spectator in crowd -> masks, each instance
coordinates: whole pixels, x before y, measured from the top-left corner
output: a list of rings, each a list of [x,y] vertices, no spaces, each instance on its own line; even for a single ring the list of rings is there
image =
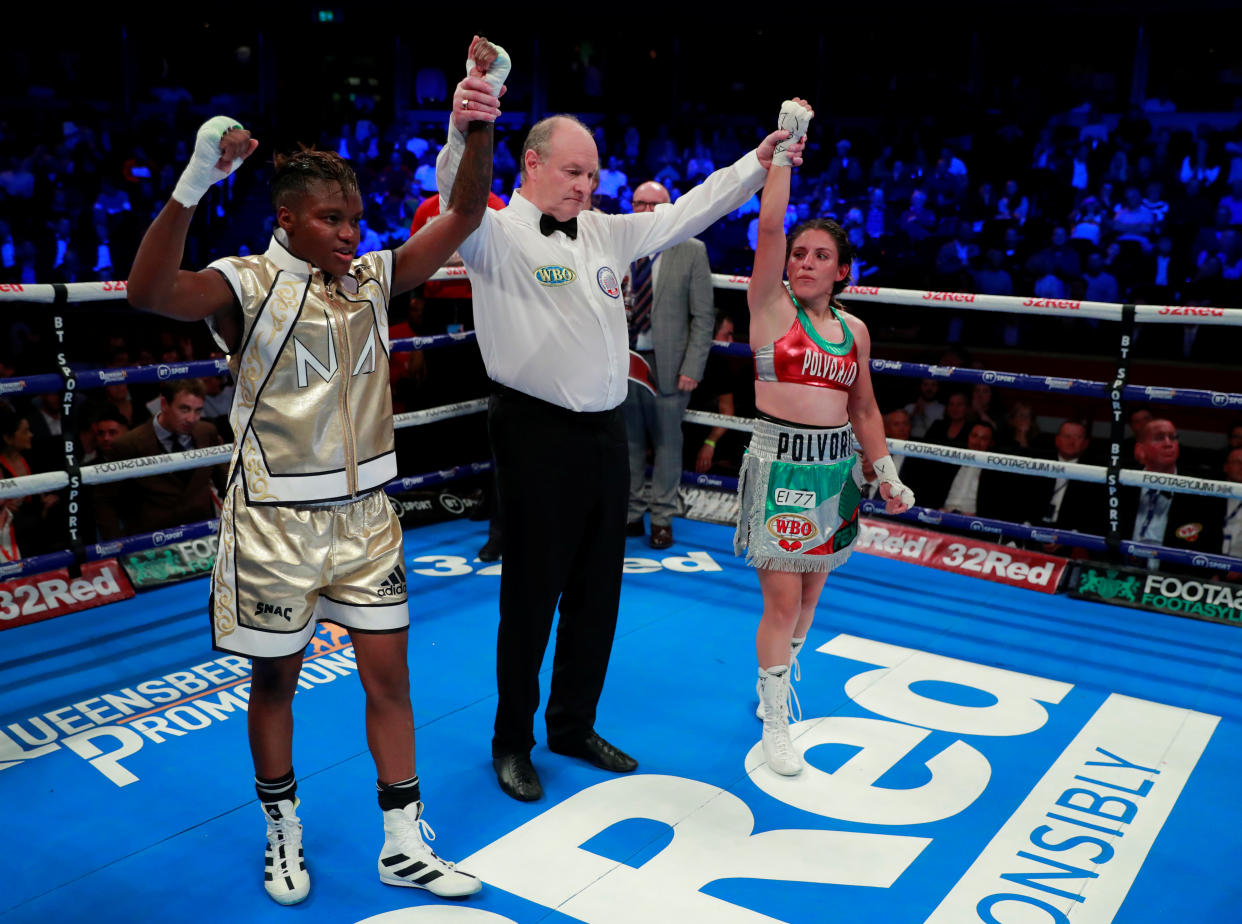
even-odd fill
[[[906,405],[904,409],[909,417],[911,438],[922,439],[933,424],[943,418],[946,406],[937,400],[940,388],[939,381],[929,378],[925,378],[920,381],[918,396],[916,400]]]
[[[98,402],[111,408],[123,418],[131,429],[149,418],[150,415],[142,402],[135,399],[128,386],[124,381],[113,381],[102,388],[102,401]],[[110,368],[131,365],[127,355],[111,364]],[[120,377],[122,373],[110,373],[105,371],[105,375]]]
[[[1035,456],[1041,453],[1043,440],[1042,435],[1039,431],[1031,406],[1023,402],[1016,402],[1009,407],[1006,418],[1007,428],[1001,451],[1011,454]]]
[[[1098,252],[1091,252],[1087,258],[1087,267],[1083,277],[1086,284],[1084,295],[1084,300],[1111,303],[1117,303],[1120,297],[1119,286],[1116,278],[1105,268],[1102,255]]]
[[[887,234],[889,229],[888,225],[889,219],[885,199],[885,191],[881,186],[870,189],[867,205],[864,214],[864,232],[869,240],[874,240],[882,238]]]
[[[1101,244],[1102,233],[1106,220],[1103,210],[1098,199],[1093,196],[1087,196],[1081,203],[1070,219],[1071,228],[1070,237],[1071,241],[1085,241],[1097,247]]]
[[[1228,498],[1225,503],[1221,550],[1222,554],[1242,558],[1242,499]],[[1235,483],[1242,483],[1242,447],[1230,449],[1227,455],[1223,469],[1226,479]]]
[[[1169,490],[1157,485],[1141,487],[1126,487],[1121,490],[1121,536],[1129,540],[1191,551],[1213,552],[1221,547],[1224,516],[1223,499]],[[1160,475],[1177,475],[1180,455],[1180,443],[1176,426],[1168,419],[1153,418],[1144,427],[1135,447],[1136,458],[1144,472]],[[1153,570],[1171,570],[1156,559],[1146,559],[1147,566]]]
[[[948,397],[944,406],[944,414],[942,418],[933,422],[923,436],[926,442],[962,447],[966,446],[970,434],[969,421],[970,404],[965,391],[955,390]]]
[[[1164,222],[1168,216],[1171,206],[1163,197],[1163,185],[1157,181],[1147,183],[1141,203],[1143,207],[1149,210],[1155,218],[1155,232],[1161,231]]]
[[[970,284],[969,271],[979,251],[978,246],[972,242],[972,233],[966,223],[962,221],[951,239],[940,247],[935,260],[936,283],[939,288],[949,291],[960,291]]]
[[[16,514],[25,498],[14,497],[0,499],[0,563],[16,561],[22,557],[18,540],[16,524]]]
[[[911,419],[909,413],[903,408],[895,408],[884,415],[883,420],[886,439],[907,441],[911,440]],[[895,471],[900,476],[907,457],[904,453],[892,453],[891,457]]]
[[[1230,184],[1230,191],[1219,200],[1218,208],[1227,212],[1229,225],[1236,227],[1242,226],[1242,179],[1237,179]]]
[[[0,477],[16,478],[32,474],[32,469],[28,457],[33,443],[33,433],[28,418],[19,414],[10,407],[0,406],[0,471]]]
[[[49,392],[35,397],[31,402],[31,410],[29,421],[32,433],[31,462],[34,471],[45,471],[62,467],[65,456],[64,444],[62,434],[62,395],[58,392]]]
[[[673,544],[672,519],[677,511],[682,457],[682,419],[692,392],[702,378],[711,342],[712,325],[715,316],[711,275],[705,244],[693,237],[654,255],[640,256],[630,267],[627,284],[627,317],[631,350],[646,364],[647,383],[639,384],[631,378],[623,409],[629,449],[630,472],[626,535],[643,536],[643,514],[650,512],[649,546],[663,550]],[[671,199],[663,185],[649,181],[634,189],[634,213],[651,212]],[[644,496],[645,467],[648,445],[652,452],[653,470],[649,496]]]
[[[1010,296],[1014,294],[1014,281],[1005,266],[1005,254],[1000,248],[992,247],[987,250],[985,257],[985,264],[973,272],[974,291],[983,294]]]
[[[627,184],[627,177],[623,169],[622,159],[616,156],[610,156],[607,167],[600,170],[597,193],[599,208],[606,212],[616,213],[619,207],[620,189]]]
[[[922,505],[934,508],[942,506],[956,471],[955,466],[939,461],[915,458],[907,460],[903,478],[916,494]],[[969,399],[964,391],[958,389],[951,392],[945,400],[943,418],[933,421],[921,438],[924,442],[966,448],[970,436]]]
[[[57,519],[54,512],[59,499],[53,492],[9,499],[4,503],[5,517],[8,528],[4,530],[12,541],[14,553],[19,545],[25,556],[51,551],[56,544]],[[28,457],[32,442],[32,432],[28,419],[7,406],[0,405],[0,477],[16,478],[32,474]]]
[[[916,188],[910,197],[910,206],[900,219],[900,228],[911,242],[916,243],[928,239],[934,231],[937,223],[937,216],[927,205],[927,195],[921,190]]]
[[[957,467],[948,483],[947,491],[938,505],[932,497],[925,506],[939,506],[943,511],[969,515],[977,515],[989,518],[1007,519],[1009,513],[1007,501],[1011,494],[1005,482],[1004,473],[970,464],[964,464]],[[988,423],[976,422],[970,425],[965,447],[976,452],[988,452],[994,447],[995,429]]]
[[[216,510],[214,478],[222,483],[225,466],[207,466],[130,479],[99,486],[96,491],[98,525],[103,538],[110,539],[168,528],[213,517]],[[220,445],[222,441],[215,426],[200,420],[206,391],[198,379],[179,379],[161,384],[160,413],[114,441],[105,460],[115,461]]]
[[[83,464],[93,464],[107,458],[112,451],[115,441],[130,431],[127,422],[115,409],[105,408],[99,412],[91,426],[93,448],[83,456]]]
[[[836,154],[829,162],[824,172],[825,179],[834,186],[840,188],[845,197],[850,198],[862,192],[865,179],[861,162],[851,154],[852,145],[848,139],[841,139],[836,142],[835,148]]]
[[[753,360],[747,357],[711,352],[708,358],[703,380],[692,395],[690,408],[731,416],[753,417]],[[746,447],[748,433],[719,426],[710,428],[689,423],[684,426],[687,459],[685,465],[699,473],[716,472],[736,476]],[[733,344],[735,328],[733,319],[727,314],[720,313],[712,340]]]
[[[1049,246],[1033,255],[1029,263],[1039,259],[1046,270],[1063,280],[1081,275],[1081,262],[1078,252],[1069,242],[1069,234],[1063,226],[1056,226],[1051,233]]]
[[[1177,301],[1188,278],[1186,262],[1175,254],[1173,239],[1167,235],[1161,235],[1157,240],[1154,250],[1139,267],[1136,278],[1138,286],[1138,297],[1147,303],[1158,304],[1172,304]]]
[[[1107,529],[1107,499],[1103,484],[1058,477],[1038,479],[1035,487],[1026,494],[1030,501],[1025,521],[1034,525],[1101,536]],[[1082,463],[1089,446],[1088,430],[1082,422],[1075,420],[1065,420],[1060,426],[1055,437],[1055,460],[1064,463]],[[1062,553],[1068,548],[1053,543],[1043,544],[1044,551],[1055,554]],[[1086,549],[1072,549],[1073,557],[1086,557]]]
[[[1184,157],[1179,173],[1179,179],[1184,185],[1194,181],[1205,186],[1212,186],[1220,178],[1221,172],[1220,162],[1216,155],[1211,150],[1208,140],[1203,137],[1198,137],[1195,142],[1194,151]]]
[[[1227,446],[1228,450],[1242,448],[1242,421],[1236,421],[1229,427]]]
[[[996,409],[996,401],[994,392],[990,384],[983,383],[977,383],[972,386],[968,417],[973,422],[982,422],[988,424],[995,431],[998,425],[994,417],[1000,416]]]
[[[217,427],[224,442],[230,442],[234,439],[228,419],[236,388],[229,374],[215,375],[201,378],[204,390],[204,403],[201,418]],[[222,359],[224,355],[216,350],[211,358]]]
[[[1156,215],[1143,204],[1140,190],[1132,185],[1125,189],[1123,202],[1115,207],[1112,222],[1112,230],[1117,241],[1131,241],[1139,244],[1145,250],[1150,250],[1156,227]]]
[[[883,415],[885,437],[887,441],[898,440],[907,440],[911,439],[910,428],[910,414],[903,408],[896,408]],[[890,457],[898,477],[917,494],[918,490],[911,479],[910,474],[917,471],[917,465],[906,466],[907,456],[903,453],[892,452]],[[862,453],[862,469],[864,477],[864,483],[861,488],[861,495],[865,498],[878,498],[879,495],[872,462]]]
[[[1154,417],[1152,410],[1146,405],[1132,405],[1127,414],[1127,422],[1131,435],[1123,440],[1121,455],[1121,464],[1125,467],[1130,468],[1143,467],[1137,460],[1136,448],[1137,444],[1142,438],[1147,425]]]
[[[996,220],[1003,224],[1020,227],[1025,224],[1030,210],[1030,204],[1028,199],[1020,189],[1016,180],[1011,179],[1006,181],[1003,193],[997,202]]]

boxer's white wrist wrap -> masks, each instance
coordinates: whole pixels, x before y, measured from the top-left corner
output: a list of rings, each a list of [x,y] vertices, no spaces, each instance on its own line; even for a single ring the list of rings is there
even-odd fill
[[[776,145],[772,161],[773,166],[792,167],[793,163],[787,152],[788,148],[804,137],[813,114],[811,110],[791,100],[785,100],[782,105],[778,118],[778,129],[790,131],[790,137],[780,142]]]
[[[228,176],[240,166],[244,158],[237,158],[233,160],[228,170],[220,170],[216,166],[221,157],[220,143],[226,131],[243,128],[237,120],[224,116],[216,116],[204,123],[198,130],[195,147],[189,163],[184,170],[175,187],[172,196],[179,203],[187,208],[195,207],[210,187],[215,183]]]
[[[506,51],[500,46],[493,43],[489,43],[497,53],[497,57],[490,65],[487,72],[481,77],[488,84],[491,95],[498,97],[501,89],[511,69],[511,60]],[[471,76],[472,69],[477,65],[473,58],[468,57],[466,64],[466,70],[467,76]]]
[[[886,455],[875,460],[873,467],[878,481],[881,485],[886,484],[890,485],[892,498],[899,501],[909,507],[913,507],[915,503],[914,493],[900,481],[895,466],[890,455]]]

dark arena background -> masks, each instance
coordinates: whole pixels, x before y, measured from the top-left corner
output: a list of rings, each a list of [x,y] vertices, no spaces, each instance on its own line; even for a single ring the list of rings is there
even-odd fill
[[[664,9],[264,5],[73,13],[51,8],[8,13],[0,92],[0,559],[0,922],[254,921],[288,917],[346,924],[914,922],[937,924],[1227,924],[1242,919],[1235,858],[1242,852],[1242,511],[1242,17],[1236,3],[1050,3]],[[386,488],[402,521],[411,624],[409,658],[421,784],[437,852],[486,882],[479,894],[455,902],[379,883],[374,859],[383,840],[353,649],[346,631],[324,622],[307,648],[295,706],[298,792],[312,892],[304,903],[280,909],[263,893],[263,838],[245,732],[251,662],[213,650],[206,607],[218,525],[216,507],[137,528],[147,478],[192,480],[231,458],[229,364],[205,329],[129,309],[125,285],[140,237],[168,198],[205,118],[227,113],[261,141],[255,156],[201,201],[183,266],[264,250],[272,230],[272,155],[305,144],[339,152],[357,171],[366,211],[362,251],[399,247],[435,186],[434,164],[472,33],[505,45],[514,63],[496,134],[493,193],[509,200],[526,130],[546,114],[575,112],[593,132],[601,159],[595,208],[625,214],[641,181],[659,178],[675,198],[755,146],[795,94],[815,105],[805,164],[795,172],[788,220],[833,216],[856,246],[846,305],[869,325],[877,403],[918,506],[896,518],[864,499],[857,553],[830,578],[801,658],[793,738],[807,769],[783,778],[765,764],[755,712],[754,633],[763,604],[754,572],[732,553],[737,475],[755,411],[746,294],[758,197],[703,232],[713,272],[716,342],[683,424],[684,470],[671,548],[627,538],[618,630],[597,726],[641,763],[622,777],[549,752],[536,721],[543,799],[520,804],[499,791],[490,761],[500,561],[480,557],[496,502],[484,412],[489,385],[477,347],[468,273],[455,263],[391,307],[391,367],[400,477]],[[124,461],[109,454],[116,435],[159,412],[161,384],[197,378],[220,444]],[[1135,525],[1142,496],[1159,493],[1171,506],[1162,538]],[[1172,428],[1176,465],[1158,469],[1141,450],[1152,427]],[[970,510],[956,505],[958,473],[981,468]],[[572,499],[548,497],[550,519]]]

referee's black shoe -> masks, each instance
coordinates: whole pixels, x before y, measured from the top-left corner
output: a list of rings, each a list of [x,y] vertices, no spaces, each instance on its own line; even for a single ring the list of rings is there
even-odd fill
[[[641,516],[638,520],[632,521],[628,521],[625,528],[625,535],[628,537],[642,537],[645,533],[644,525]]]
[[[551,751],[564,755],[578,757],[599,768],[614,773],[628,773],[637,769],[639,762],[608,742],[592,731],[585,738],[578,741],[549,741],[548,746]]]
[[[516,800],[530,802],[539,800],[543,795],[541,783],[528,754],[516,753],[508,753],[493,757],[493,764],[500,787],[505,793]]]

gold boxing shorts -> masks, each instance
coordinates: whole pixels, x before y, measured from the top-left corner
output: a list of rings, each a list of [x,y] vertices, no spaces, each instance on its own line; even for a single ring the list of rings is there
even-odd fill
[[[357,500],[331,505],[247,505],[241,484],[233,484],[221,513],[218,549],[211,582],[211,616],[214,648],[250,657],[270,658],[291,655],[304,649],[322,618],[353,632],[392,632],[406,629],[409,623],[401,527],[385,493],[379,489]]]

